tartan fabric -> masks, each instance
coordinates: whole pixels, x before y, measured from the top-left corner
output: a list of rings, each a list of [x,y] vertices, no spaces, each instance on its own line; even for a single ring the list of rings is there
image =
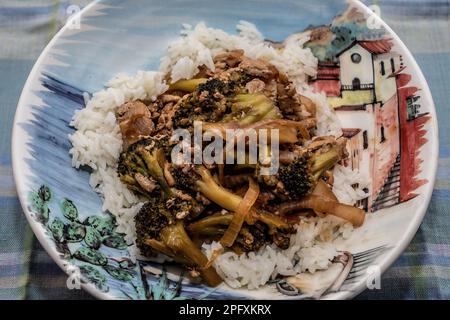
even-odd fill
[[[51,259],[38,243],[27,223],[18,200],[12,175],[10,142],[13,118],[20,93],[27,76],[39,54],[67,18],[66,8],[73,3],[84,7],[89,0],[2,0],[0,4],[0,207],[0,299],[92,299],[89,294],[80,290],[67,290],[66,285],[66,276]],[[433,196],[428,212],[418,232],[410,246],[389,270],[382,277],[381,290],[365,291],[356,299],[450,299],[450,220],[448,216],[450,208],[450,124],[446,119],[450,119],[450,109],[448,105],[448,85],[450,78],[450,1],[446,0],[365,0],[366,4],[379,4],[382,17],[399,35],[415,56],[431,87],[440,121],[440,164]]]

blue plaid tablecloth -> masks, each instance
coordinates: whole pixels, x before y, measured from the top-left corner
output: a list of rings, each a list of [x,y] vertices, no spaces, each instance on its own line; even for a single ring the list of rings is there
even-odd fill
[[[89,294],[81,290],[68,290],[66,286],[67,277],[51,259],[36,240],[23,215],[16,192],[12,175],[10,142],[13,118],[20,93],[30,70],[41,51],[66,20],[68,6],[75,4],[83,7],[89,0],[0,0],[0,299],[92,299]],[[382,277],[381,290],[365,291],[357,299],[450,299],[450,109],[449,105],[450,79],[450,0],[365,0],[366,4],[379,4],[382,17],[399,35],[410,49],[422,68],[431,88],[436,104],[440,129],[440,164],[433,196],[428,212],[422,225],[410,246],[389,270]]]

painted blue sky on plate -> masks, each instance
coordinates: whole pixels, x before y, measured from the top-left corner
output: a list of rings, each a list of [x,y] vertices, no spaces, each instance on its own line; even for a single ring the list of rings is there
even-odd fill
[[[51,52],[52,56],[64,64],[46,66],[45,71],[71,85],[86,91],[97,91],[115,74],[121,72],[132,73],[139,69],[152,70],[158,69],[160,59],[165,53],[168,43],[179,35],[182,23],[194,24],[204,20],[209,26],[222,29],[234,34],[236,25],[241,19],[254,23],[267,39],[282,40],[291,34],[303,30],[312,25],[329,24],[336,15],[344,10],[348,4],[343,0],[325,0],[321,1],[297,0],[277,2],[252,0],[243,2],[234,0],[228,1],[184,0],[158,1],[147,2],[141,1],[132,1],[110,0],[101,2],[102,7],[94,16],[92,8],[81,21],[81,30],[68,36],[63,37],[64,41],[59,41]]]

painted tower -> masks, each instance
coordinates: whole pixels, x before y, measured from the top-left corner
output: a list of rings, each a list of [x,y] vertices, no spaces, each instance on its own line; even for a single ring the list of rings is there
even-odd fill
[[[327,95],[330,106],[334,108],[344,129],[343,134],[349,139],[348,148],[350,159],[346,164],[359,171],[369,179],[368,197],[359,203],[360,207],[373,211],[400,203],[400,137],[399,104],[396,75],[403,70],[402,56],[392,51],[392,42],[388,39],[366,41],[355,41],[336,55],[337,63],[320,63],[317,78],[312,80],[312,84],[317,92],[324,91]]]

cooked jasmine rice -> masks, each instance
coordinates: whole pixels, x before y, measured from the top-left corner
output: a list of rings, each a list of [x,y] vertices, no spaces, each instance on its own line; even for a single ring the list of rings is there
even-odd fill
[[[126,102],[136,100],[153,100],[168,89],[163,76],[169,74],[172,82],[182,79],[188,79],[195,75],[203,65],[214,71],[213,56],[235,49],[243,49],[248,57],[267,61],[286,74],[294,84],[297,90],[317,104],[318,136],[330,135],[341,136],[341,130],[335,114],[328,106],[325,95],[313,93],[307,84],[308,77],[315,75],[317,70],[317,60],[309,50],[303,46],[309,39],[305,36],[288,39],[282,51],[267,43],[253,24],[241,21],[237,27],[238,35],[230,35],[221,30],[207,27],[203,22],[193,27],[184,24],[181,37],[169,46],[167,54],[161,61],[160,70],[156,72],[139,71],[134,75],[119,74],[106,84],[106,88],[86,98],[86,108],[75,113],[71,125],[77,130],[70,136],[72,161],[73,167],[89,166],[92,170],[90,178],[90,186],[101,196],[103,203],[102,210],[116,216],[120,231],[126,233],[130,243],[135,241],[134,217],[144,201],[135,195],[122,183],[117,175],[117,165],[122,146],[122,139],[115,115],[116,109]],[[351,225],[340,219],[332,216],[302,220],[297,227],[297,233],[292,235],[290,246],[287,250],[282,250],[275,246],[267,246],[258,251],[238,256],[234,253],[227,252],[218,257],[213,263],[217,271],[227,284],[234,288],[246,286],[250,289],[258,288],[277,275],[293,275],[303,272],[314,272],[328,267],[332,258],[337,254],[332,241],[340,236],[347,237],[351,231]],[[334,170],[334,192],[339,200],[347,204],[352,204],[366,196],[361,188],[365,186],[364,179],[350,169],[338,166]],[[203,251],[210,257],[215,250],[219,249],[220,243],[203,244]],[[355,190],[350,186],[357,182],[361,189]]]
[[[349,236],[353,227],[339,218],[330,215],[323,218],[316,217],[301,221],[296,228],[296,233],[291,236],[290,247],[286,250],[282,250],[274,245],[266,246],[256,252],[239,255],[233,252],[227,252],[222,254],[215,259],[213,264],[219,274],[230,287],[237,288],[245,286],[249,289],[255,289],[263,285],[278,275],[291,276],[307,271],[311,273],[328,268],[337,253],[332,241],[341,236],[345,238]],[[214,242],[210,244],[203,244],[202,248],[209,259],[216,250],[223,250],[220,243]]]

